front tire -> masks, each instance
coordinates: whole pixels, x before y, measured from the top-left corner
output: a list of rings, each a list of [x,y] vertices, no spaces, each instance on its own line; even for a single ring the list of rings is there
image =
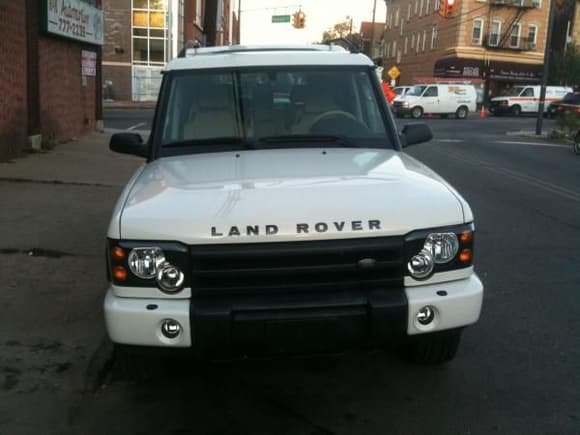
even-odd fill
[[[580,155],[580,130],[576,135],[574,139],[574,143],[573,147],[575,154]]]
[[[437,365],[446,363],[452,360],[456,355],[459,345],[462,331],[458,329],[444,331],[417,335],[408,337],[407,341],[402,346],[401,351],[403,358],[414,363],[429,365]]]
[[[456,112],[456,118],[459,119],[466,119],[468,114],[468,110],[467,107],[463,106],[462,106],[458,108]]]
[[[411,111],[411,117],[414,119],[418,119],[422,117],[423,115],[423,109],[419,106],[415,106]]]
[[[513,107],[512,105],[511,111],[512,115],[518,117],[520,116],[522,111],[520,106],[518,105],[514,105]]]

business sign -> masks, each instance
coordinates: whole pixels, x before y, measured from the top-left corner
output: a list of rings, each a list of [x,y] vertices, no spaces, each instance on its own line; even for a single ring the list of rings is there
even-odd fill
[[[103,45],[104,41],[104,19],[102,10],[80,0],[43,0],[46,7],[45,21],[45,28],[46,32],[52,34],[96,45]]]
[[[81,66],[81,72],[82,76],[96,76],[97,53],[93,51],[83,50],[82,49]]]

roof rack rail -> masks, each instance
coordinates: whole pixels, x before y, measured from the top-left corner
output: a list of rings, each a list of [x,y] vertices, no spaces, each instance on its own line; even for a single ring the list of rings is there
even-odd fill
[[[222,46],[200,47],[184,48],[178,57],[191,57],[199,55],[231,54],[234,53],[265,52],[286,52],[290,51],[299,52],[304,52],[321,51],[325,45],[314,45],[236,45]],[[336,49],[344,50],[344,47],[336,46]]]
[[[342,37],[338,38],[322,42],[324,43],[322,44],[326,44],[330,46],[335,43],[340,42],[346,43],[347,47],[342,47],[349,49],[350,52],[355,54],[360,53],[361,53],[360,47],[352,41],[346,38]]]

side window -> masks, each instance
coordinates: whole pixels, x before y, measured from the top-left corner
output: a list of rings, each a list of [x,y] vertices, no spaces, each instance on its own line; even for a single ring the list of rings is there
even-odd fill
[[[430,86],[432,87],[428,87],[423,96],[426,97],[437,97],[438,95],[438,88],[434,86]]]
[[[522,93],[521,96],[526,97],[533,97],[534,95],[533,88],[528,88],[530,87],[526,88],[525,89]]]

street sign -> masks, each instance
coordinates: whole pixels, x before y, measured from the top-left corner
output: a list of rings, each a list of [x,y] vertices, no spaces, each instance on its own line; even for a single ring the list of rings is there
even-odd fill
[[[289,23],[291,20],[291,16],[289,15],[273,15],[272,18],[272,23]]]
[[[396,80],[400,75],[400,70],[395,66],[393,66],[393,67],[389,69],[387,73],[392,80]]]

